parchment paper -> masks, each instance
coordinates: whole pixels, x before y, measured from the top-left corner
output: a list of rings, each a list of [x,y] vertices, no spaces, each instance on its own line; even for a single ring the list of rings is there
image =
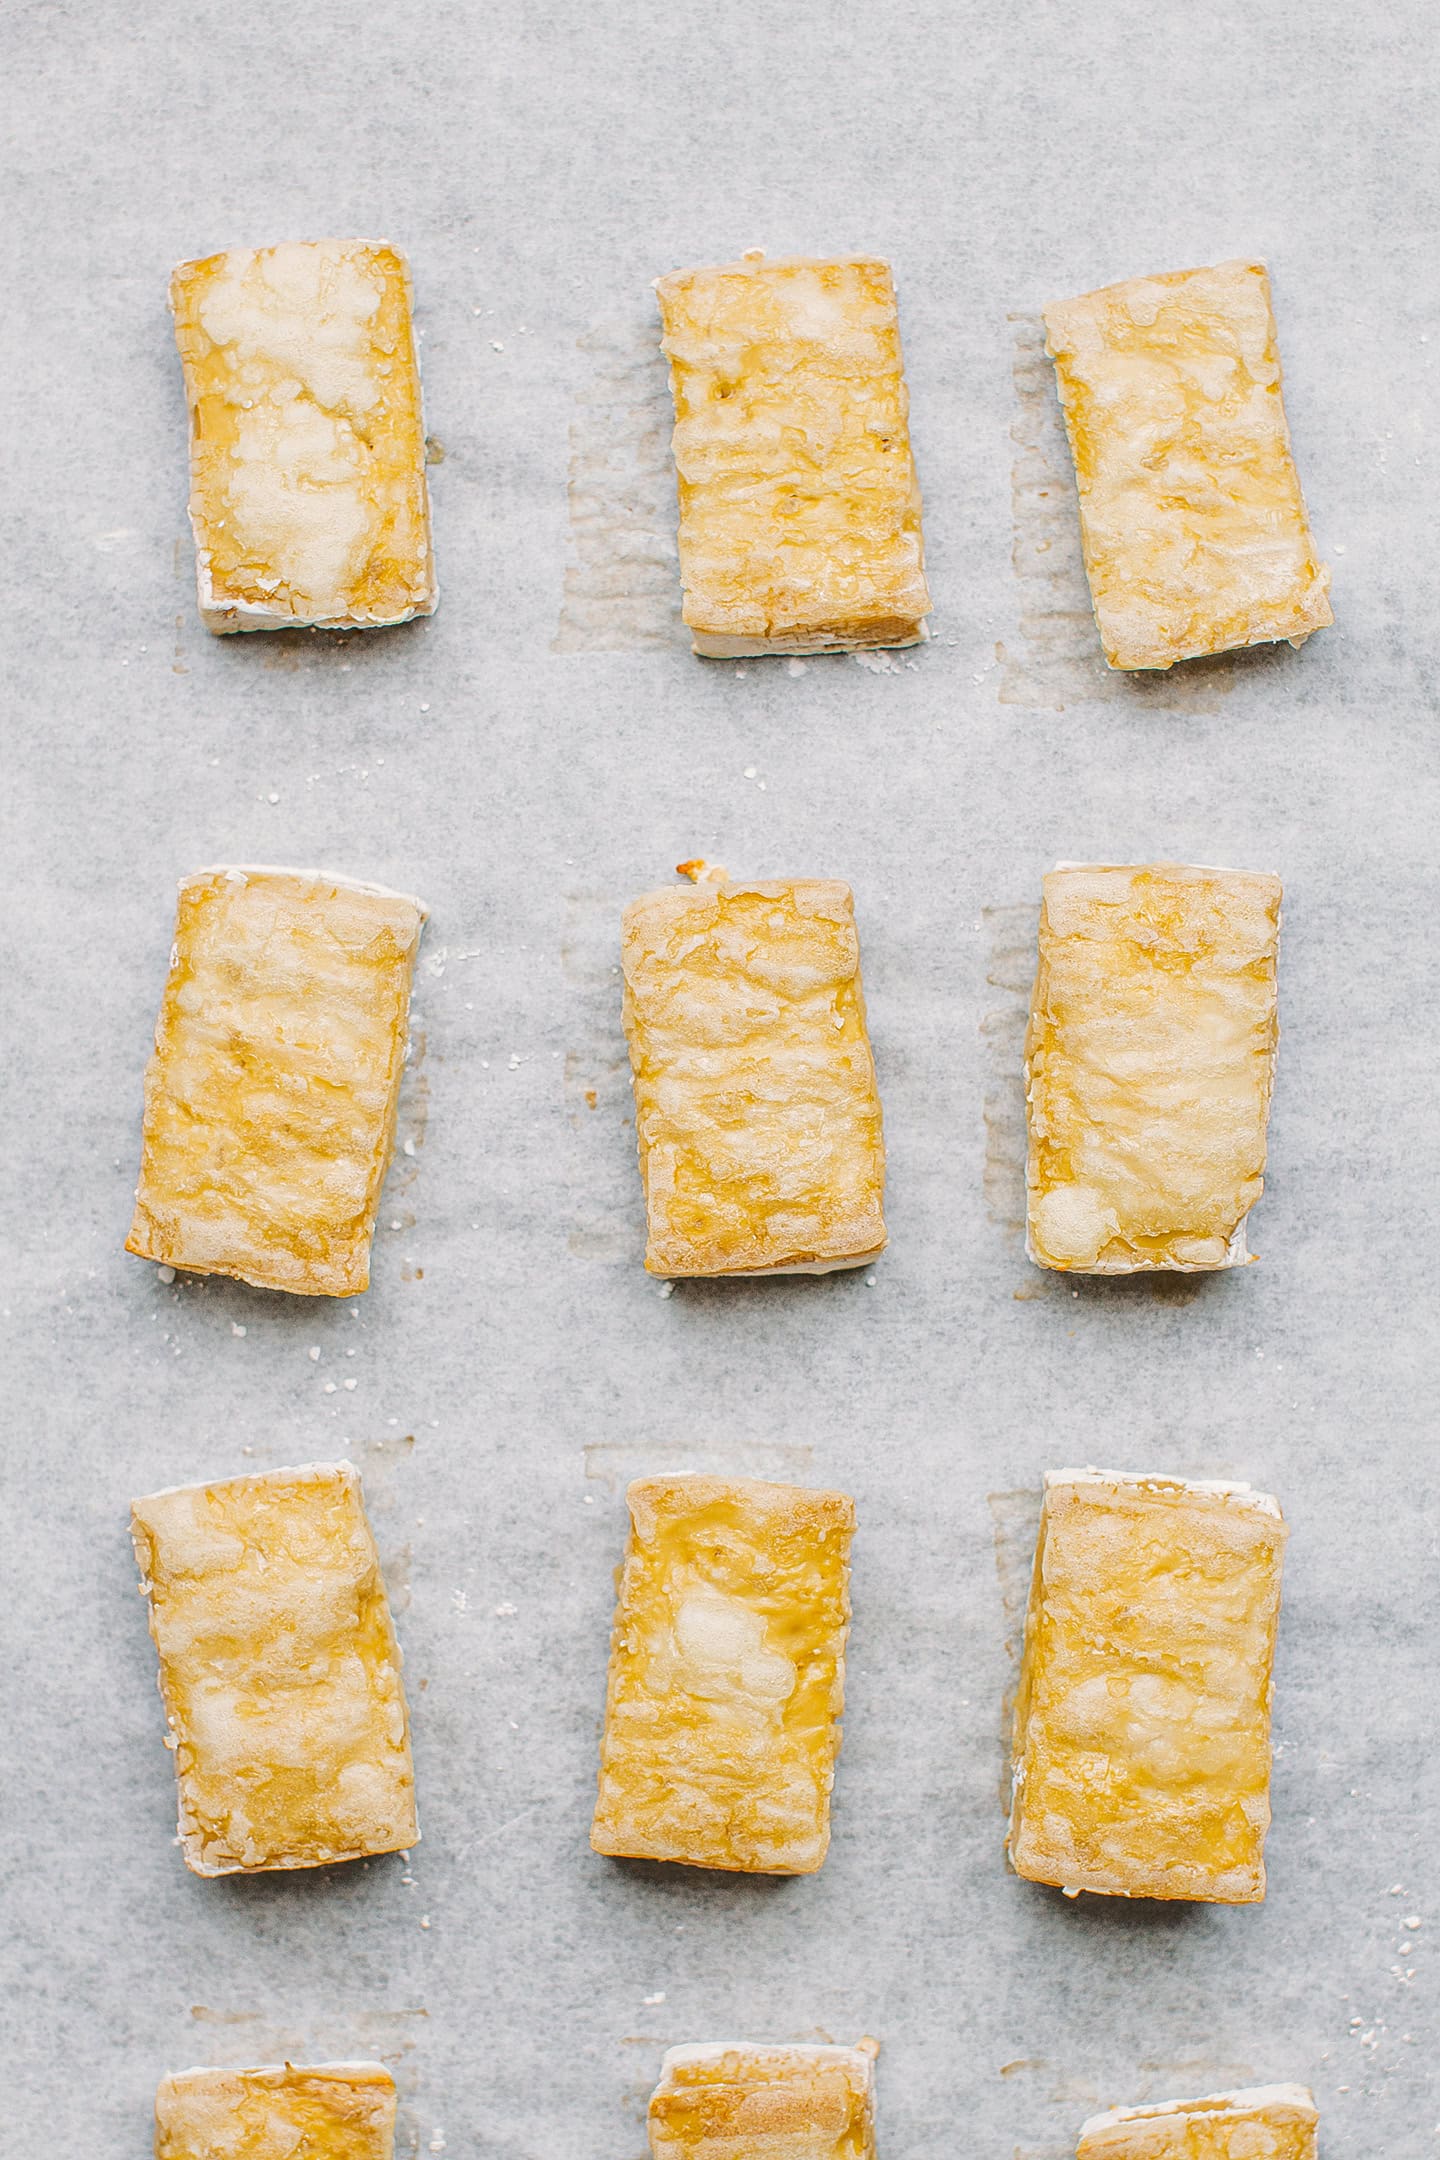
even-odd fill
[[[7,117],[5,557],[5,1633],[6,2153],[136,2160],[166,2068],[380,2054],[402,2083],[401,2152],[506,2160],[637,2160],[662,2047],[698,2038],[878,2038],[881,2147],[890,2160],[1062,2160],[1093,2107],[1291,2078],[1316,2088],[1327,2160],[1410,2160],[1436,2151],[1435,980],[1436,22],[1429,0],[1023,5],[618,0],[126,6],[14,4],[0,23]],[[1254,1910],[1067,1901],[1009,1877],[1002,1859],[1003,1726],[1041,1471],[1084,1462],[1249,1479],[1280,1495],[1293,1526],[1279,1657],[1270,1898]],[[125,1256],[142,1081],[181,873],[216,860],[311,863],[420,891],[430,903],[400,1134],[367,1296],[339,1306],[178,1279]],[[1018,1049],[1041,873],[1053,860],[1166,856],[1278,869],[1286,879],[1281,1059],[1255,1267],[1222,1278],[1073,1285],[1022,1258]],[[881,250],[898,276],[935,607],[933,642],[888,662],[699,662],[678,634],[665,391],[649,279],[758,244],[779,251]],[[615,967],[621,905],[698,853],[744,873],[852,880],[890,1144],[890,1252],[866,1274],[661,1291],[646,1275]],[[424,1839],[412,1856],[307,1877],[195,1882],[173,1846],[174,1785],[125,1525],[130,1495],[172,1482],[343,1454],[361,1464],[407,1656]],[[824,1872],[786,1883],[604,1862],[585,1843],[626,1478],[674,1464],[844,1485],[859,1503],[846,1737]],[[392,633],[208,638],[194,612],[182,390],[164,299],[171,264],[220,245],[379,234],[407,248],[416,274],[443,604],[434,620]],[[1140,684],[1106,674],[1090,626],[1038,309],[1048,298],[1241,252],[1270,261],[1298,463],[1334,584],[1334,631]]]

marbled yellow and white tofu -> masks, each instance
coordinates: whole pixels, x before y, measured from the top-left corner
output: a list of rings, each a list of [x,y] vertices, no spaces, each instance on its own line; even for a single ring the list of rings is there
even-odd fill
[[[181,883],[171,961],[146,1076],[141,1169],[126,1250],[182,1269],[237,1277],[255,1286],[310,1295],[345,1296],[366,1289],[376,1209],[391,1150],[408,1035],[409,991],[425,910],[414,898],[320,872],[232,866],[198,872]]]
[[[343,1463],[271,1471],[151,1494],[132,1503],[132,1532],[159,1661],[159,1680],[178,1781],[180,1840],[187,1865],[198,1875],[303,1868],[409,1848],[418,1839],[408,1721],[398,1647],[357,1471]]]
[[[315,626],[340,630],[393,624],[432,612],[436,604],[419,372],[412,325],[410,277],[405,258],[385,241],[327,240],[229,251],[179,265],[171,280],[171,299],[192,427],[190,517],[196,544],[199,603],[206,626],[217,633]]]
[[[915,643],[931,605],[924,574],[920,497],[911,449],[895,293],[888,264],[867,257],[766,259],[758,251],[728,265],[674,272],[656,281],[676,414],[674,448],[680,505],[679,546],[685,619],[696,653],[711,656],[838,651]]]
[[[648,1217],[647,1269],[667,1277],[825,1271],[864,1264],[884,1249],[884,1153],[880,1103],[868,1036],[851,891],[837,881],[796,879],[672,888],[643,895],[625,910],[622,940],[625,1026],[631,1057],[639,1156]]]
[[[840,1742],[853,1503],[844,1493],[698,1475],[646,1478],[628,1488],[631,1528],[618,1586],[598,1793],[590,1842],[598,1852],[749,1872],[807,1874],[822,1865],[829,1841],[829,1799]]]
[[[1020,1876],[1074,1892],[1232,1903],[1258,1902],[1265,1896],[1264,1842],[1269,1823],[1271,1679],[1287,1528],[1276,1500],[1245,1485],[1086,1469],[1047,1474],[1013,1726],[1012,1806],[1007,1843],[1010,1862]]]
[[[1329,571],[1317,558],[1291,450],[1268,277],[1261,262],[1233,260],[1215,266],[1122,282],[1045,308],[1044,318],[1077,476],[1083,553],[1106,660],[1119,669],[1167,668],[1177,661],[1281,639],[1297,644],[1333,619],[1328,597]]]
[[[1269,874],[1161,863],[1145,865],[1063,864],[1044,879],[1037,968],[1026,1043],[1029,1256],[1041,1266],[1086,1273],[1216,1269],[1247,1263],[1246,1217],[1261,1194],[1278,1028],[1276,972],[1282,884]]]

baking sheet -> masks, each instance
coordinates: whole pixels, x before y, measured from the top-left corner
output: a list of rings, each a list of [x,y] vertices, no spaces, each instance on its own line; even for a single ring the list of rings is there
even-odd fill
[[[0,24],[8,108],[6,535],[6,1553],[6,2150],[130,2160],[147,2148],[154,2081],[168,2067],[379,2054],[402,2084],[401,2152],[514,2160],[635,2160],[662,2047],[714,2037],[880,2039],[880,2133],[890,2160],[1061,2159],[1094,2106],[1286,2078],[1317,2089],[1327,2160],[1404,2160],[1436,2150],[1436,1537],[1433,1329],[1436,352],[1434,14],[1426,2],[1089,6],[537,4],[154,6],[14,6]],[[1003,1720],[1041,1471],[1081,1461],[1249,1479],[1281,1494],[1293,1526],[1278,1669],[1270,1899],[1258,1910],[1071,1903],[1008,1877],[1002,1859]],[[433,911],[417,979],[416,1043],[368,1296],[338,1307],[159,1275],[124,1255],[142,1082],[180,873],[217,859],[315,863],[424,893]],[[1277,868],[1286,878],[1281,1061],[1256,1267],[1224,1278],[1072,1284],[1023,1260],[1017,1051],[1040,874],[1055,859],[1156,855]],[[932,643],[889,661],[697,662],[678,637],[664,387],[649,279],[748,247],[883,250],[897,270],[936,611]],[[615,969],[620,906],[698,852],[742,874],[839,874],[854,883],[891,1160],[891,1251],[865,1274],[661,1291],[646,1277]],[[173,1847],[173,1785],[124,1520],[130,1495],[168,1482],[345,1453],[362,1466],[408,1661],[424,1840],[412,1856],[297,1878],[194,1882]],[[164,303],[170,265],[213,247],[329,233],[385,234],[410,251],[417,287],[443,601],[435,619],[387,634],[208,639],[193,607],[181,385]],[[674,1464],[844,1484],[859,1503],[850,1689],[829,1862],[814,1880],[735,1880],[593,1857],[586,1836],[625,1479]],[[1092,641],[1038,312],[1043,301],[1116,277],[1255,252],[1271,262],[1297,459],[1334,584],[1335,631],[1140,684],[1107,675]]]

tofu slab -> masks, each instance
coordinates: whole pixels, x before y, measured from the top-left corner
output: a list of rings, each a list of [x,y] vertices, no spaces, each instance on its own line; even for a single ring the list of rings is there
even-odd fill
[[[651,2160],[874,2160],[873,2079],[875,2044],[869,2041],[854,2047],[819,2045],[766,2046],[746,2043],[716,2043],[672,2048],[663,2058],[661,2078],[650,2101],[648,2118]]]
[[[178,1780],[180,1840],[187,1866],[197,1875],[303,1868],[408,1848],[418,1841],[408,1723],[398,1648],[357,1470],[344,1463],[273,1471],[155,1493],[132,1503],[132,1532],[159,1660],[159,1680]]]
[[[171,963],[146,1076],[142,1162],[127,1250],[187,1270],[233,1276],[260,1287],[311,1295],[345,1296],[366,1289],[376,1209],[390,1153],[408,1034],[410,978],[426,910],[414,898],[316,871],[222,866],[199,872],[181,882]]]
[[[303,2067],[289,2064],[242,2070],[192,2069],[164,2077],[156,2093],[155,2160],[301,2160],[393,2160],[397,2092],[391,2075],[380,2063],[360,2062]]]
[[[1083,551],[1100,637],[1112,668],[1167,668],[1177,661],[1281,639],[1297,644],[1333,619],[1327,594],[1329,571],[1317,558],[1291,450],[1268,277],[1263,262],[1236,260],[1209,267],[1122,282],[1045,308],[1044,319],[1077,476]]]
[[[1318,2114],[1311,2092],[1295,2083],[1233,2091],[1190,2101],[1170,2101],[1113,2110],[1091,2117],[1081,2128],[1076,2160],[1315,2160]]]
[[[884,1249],[884,1154],[880,1105],[867,1029],[850,887],[826,880],[787,880],[667,889],[645,895],[626,908],[623,927],[624,1022],[630,1049],[640,1163],[648,1216],[647,1270],[668,1277],[826,1270],[861,1265]]]
[[[1028,1880],[1103,1894],[1230,1903],[1258,1902],[1265,1896],[1264,1841],[1269,1822],[1271,1676],[1286,1529],[1276,1500],[1242,1485],[1086,1469],[1047,1474],[1013,1729],[1013,1800],[1007,1844],[1012,1867]]]
[[[1282,887],[1268,874],[1160,862],[1152,865],[1062,865],[1044,878],[1037,970],[1026,1043],[1028,1254],[1040,1266],[1084,1273],[1215,1270],[1249,1262],[1245,1221],[1262,1188],[1278,1026],[1276,970]]]
[[[313,626],[343,630],[400,623],[436,606],[419,371],[412,328],[410,275],[404,257],[386,241],[325,240],[225,252],[178,265],[171,280],[171,299],[190,415],[192,520],[200,610],[208,628],[218,633]]]
[[[618,1585],[598,1794],[590,1843],[601,1853],[756,1873],[801,1874],[820,1868],[829,1842],[829,1798],[840,1742],[853,1503],[844,1493],[698,1475],[648,1478],[628,1487],[631,1529]]]
[[[917,643],[931,605],[924,577],[920,498],[912,455],[894,286],[887,264],[867,257],[765,260],[759,252],[727,265],[674,272],[656,281],[676,414],[674,446],[680,509],[679,546],[685,617],[696,653],[708,656],[839,651]]]

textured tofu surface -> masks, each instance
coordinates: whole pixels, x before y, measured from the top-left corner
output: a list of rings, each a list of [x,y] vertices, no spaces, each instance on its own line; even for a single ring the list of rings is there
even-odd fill
[[[401,1661],[357,1471],[345,1463],[276,1471],[158,1493],[132,1503],[132,1531],[160,1664],[159,1676],[179,1785],[179,1829],[187,1865],[199,1875],[307,1867],[410,1847],[418,1838]]]
[[[1245,1218],[1262,1191],[1268,1115],[1278,1034],[1276,968],[1282,884],[1268,874],[1164,864],[1063,866],[1044,878],[1037,971],[1026,1044],[1028,1243],[1031,1258],[1047,1268],[1102,1273],[1152,1269],[1205,1270],[1246,1262]]]
[[[663,2061],[661,2078],[648,2106],[651,2160],[873,2160],[873,2042],[852,2048],[816,2045],[773,2046],[719,2043],[670,2049]]]
[[[174,946],[146,1078],[142,1162],[127,1250],[186,1270],[234,1276],[262,1288],[341,1297],[366,1288],[375,1213],[389,1157],[407,1040],[410,983],[425,910],[408,897],[310,871],[220,868],[196,873],[180,886]]]
[[[1045,308],[1044,317],[1077,475],[1083,551],[1106,659],[1116,668],[1166,668],[1176,661],[1283,638],[1297,643],[1333,619],[1327,595],[1329,571],[1317,560],[1290,448],[1267,272],[1260,262],[1230,261],[1211,267],[1127,281]]]
[[[304,2067],[287,2064],[246,2070],[194,2069],[165,2077],[156,2092],[155,2160],[393,2160],[396,2090],[389,2072],[377,2062]]]
[[[713,655],[838,650],[914,643],[930,606],[923,568],[920,497],[912,457],[894,287],[887,264],[867,258],[763,260],[758,256],[720,267],[678,271],[656,281],[675,406],[674,450],[680,505],[679,548],[686,621],[697,652]]]
[[[1271,1675],[1286,1528],[1275,1500],[1248,1488],[1110,1472],[1064,1471],[1047,1475],[1014,1722],[1013,1800],[1007,1850],[1017,1873],[1037,1882],[1110,1894],[1234,1903],[1258,1902],[1265,1894],[1263,1848],[1269,1817]]]
[[[1113,2110],[1090,2119],[1081,2128],[1076,2160],[1315,2160],[1318,2115],[1311,2093],[1300,2085],[1286,2084],[1224,2093],[1194,2100],[1165,2102]]]
[[[623,927],[624,1020],[631,1056],[640,1162],[648,1215],[647,1269],[671,1277],[858,1265],[884,1248],[884,1157],[880,1106],[868,1037],[851,891],[836,881],[798,880],[661,890],[629,905]]]
[[[191,420],[191,512],[201,613],[216,632],[320,625],[335,628],[379,626],[430,613],[435,605],[420,384],[412,327],[409,273],[404,258],[386,242],[330,240],[232,251],[181,264],[172,275],[171,298]]]
[[[808,1873],[821,1866],[827,1847],[829,1798],[840,1741],[853,1502],[843,1493],[701,1476],[639,1480],[629,1487],[631,1529],[618,1587],[593,1843],[599,1852],[749,1872]]]

